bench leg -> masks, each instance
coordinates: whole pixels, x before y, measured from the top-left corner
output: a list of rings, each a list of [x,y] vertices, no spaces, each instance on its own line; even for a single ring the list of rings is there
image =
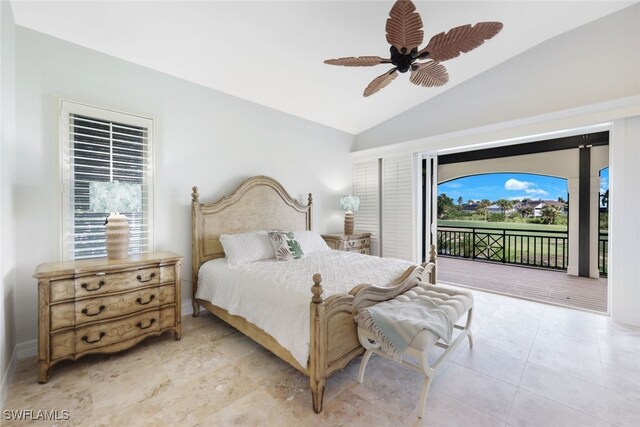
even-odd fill
[[[362,359],[360,366],[358,376],[358,380],[357,378],[358,383],[362,383],[364,378],[365,371],[369,360],[373,353],[372,349],[367,349]]]
[[[424,415],[426,404],[427,395],[430,387],[431,382],[431,378],[426,375],[422,386],[418,403],[418,407],[417,409],[418,413],[418,417],[422,419]]]
[[[468,312],[467,314],[467,318],[465,328],[470,349],[471,348],[473,348],[473,339],[471,329],[470,329],[473,317],[473,307],[471,307]]]

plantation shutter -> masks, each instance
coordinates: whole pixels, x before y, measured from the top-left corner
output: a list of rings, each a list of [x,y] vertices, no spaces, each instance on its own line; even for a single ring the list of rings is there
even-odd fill
[[[360,196],[360,208],[355,214],[355,230],[362,232],[371,232],[370,249],[370,254],[375,255],[380,255],[380,240],[379,236],[380,230],[380,203],[379,180],[379,162],[377,159],[367,162],[354,164],[354,195]]]
[[[415,262],[416,239],[414,229],[415,218],[414,199],[415,178],[414,159],[412,154],[382,159],[382,256],[402,259]]]
[[[106,256],[105,233],[106,213],[95,213],[90,211],[90,182],[120,182],[138,184],[142,187],[142,212],[121,212],[128,217],[130,236],[129,253],[146,252],[152,248],[152,124],[153,120],[61,100],[61,126],[63,203],[62,248],[63,259],[79,259]]]

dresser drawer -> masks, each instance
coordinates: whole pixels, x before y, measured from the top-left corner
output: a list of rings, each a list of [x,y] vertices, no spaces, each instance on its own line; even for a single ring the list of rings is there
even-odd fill
[[[74,354],[78,354],[95,349],[101,348],[113,344],[123,342],[136,337],[160,330],[161,317],[160,316],[160,310],[154,310],[137,315],[131,316],[125,319],[111,321],[78,328],[74,331],[63,332],[51,335],[51,359],[53,360]]]
[[[370,244],[370,240],[367,236],[366,238],[356,238],[358,239],[353,238],[347,239],[345,242],[345,249],[349,251],[359,248],[364,247],[368,247]]]
[[[167,304],[175,303],[175,285],[170,284],[160,287],[156,287],[115,295],[110,295],[66,303],[51,305],[51,330],[54,331],[62,328],[120,316]]]
[[[117,273],[101,273],[91,276],[80,277],[75,280],[75,294],[76,298],[103,294],[135,289],[141,286],[156,285],[160,283],[160,267],[151,267],[137,270],[128,271]]]
[[[51,282],[50,287],[50,302],[56,302],[66,300],[70,300],[74,299],[75,295],[75,288],[73,279],[66,279],[62,280],[55,280]]]

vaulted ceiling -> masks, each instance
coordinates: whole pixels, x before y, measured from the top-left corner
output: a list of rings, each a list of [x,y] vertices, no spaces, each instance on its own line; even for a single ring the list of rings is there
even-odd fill
[[[363,90],[371,80],[389,68],[383,65],[369,68],[348,68],[325,65],[323,59],[345,56],[375,55],[388,56],[388,45],[385,39],[385,22],[393,1],[222,1],[124,2],[102,1],[71,2],[49,1],[40,2],[13,0],[12,4],[16,24],[223,92],[353,134],[358,134],[542,42],[634,3],[628,1],[415,1],[424,24],[425,42],[433,35],[459,25],[484,21],[504,22],[503,32],[477,49],[445,63],[451,80],[442,88],[422,88],[409,83],[407,75],[401,75],[388,88],[368,98],[361,97]],[[528,70],[520,70],[524,81]]]

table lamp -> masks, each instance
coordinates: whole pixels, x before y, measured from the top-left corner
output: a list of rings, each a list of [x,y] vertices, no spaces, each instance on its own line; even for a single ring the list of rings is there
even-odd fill
[[[142,211],[142,192],[141,185],[137,184],[118,182],[90,182],[90,208],[91,212],[100,212],[109,213],[106,223],[106,246],[108,259],[122,259],[128,257],[129,241],[129,229],[127,217],[122,213],[137,213]]]
[[[340,209],[345,210],[344,233],[346,235],[352,235],[354,232],[354,216],[353,212],[359,210],[360,202],[359,196],[349,195],[340,197]]]

